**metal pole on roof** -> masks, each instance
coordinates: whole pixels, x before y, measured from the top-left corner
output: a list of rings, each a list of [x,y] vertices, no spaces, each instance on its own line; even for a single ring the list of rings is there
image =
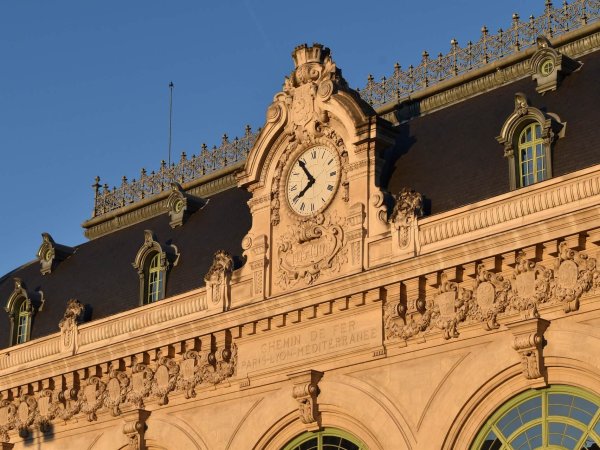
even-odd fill
[[[172,108],[173,102],[173,93],[174,85],[172,81],[169,84],[170,93],[169,122],[169,131],[168,154],[168,166],[170,169],[171,165],[171,157],[172,137],[172,124],[173,106]]]

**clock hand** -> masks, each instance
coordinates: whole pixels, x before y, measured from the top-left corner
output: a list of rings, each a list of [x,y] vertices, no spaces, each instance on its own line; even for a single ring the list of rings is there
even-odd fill
[[[311,178],[307,184],[298,195],[297,197],[300,198],[305,194],[308,189],[310,189],[315,182],[315,179],[311,177]]]
[[[313,184],[315,181],[314,177],[312,176],[306,167],[306,166],[305,162],[300,159],[299,158],[298,162],[300,166],[303,170],[307,176],[309,180],[309,184],[312,181]]]

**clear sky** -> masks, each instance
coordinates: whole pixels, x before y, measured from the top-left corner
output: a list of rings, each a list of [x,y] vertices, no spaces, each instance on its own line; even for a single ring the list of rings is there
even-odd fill
[[[202,143],[219,145],[223,132],[232,137],[242,134],[246,123],[255,129],[263,125],[266,108],[294,65],[289,54],[300,43],[320,42],[331,48],[333,58],[352,87],[364,87],[368,73],[378,78],[392,73],[395,61],[406,67],[419,64],[424,49],[433,56],[449,50],[452,37],[462,44],[479,39],[481,26],[485,24],[491,32],[510,26],[512,12],[518,12],[522,18],[543,13],[544,0],[313,1],[296,2],[235,0],[207,1],[108,0],[96,1],[0,0],[0,205],[0,276],[34,259],[43,232],[49,232],[59,244],[76,245],[85,241],[80,224],[91,216],[93,205],[92,181],[96,175],[111,186],[120,184],[121,177],[138,178],[141,168],[158,169],[161,159],[167,159],[169,82],[174,81],[173,155],[198,153]]]

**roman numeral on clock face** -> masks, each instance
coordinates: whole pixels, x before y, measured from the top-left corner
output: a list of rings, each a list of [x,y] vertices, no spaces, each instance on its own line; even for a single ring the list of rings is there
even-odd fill
[[[336,150],[330,148],[326,145],[321,144],[305,150],[293,159],[287,175],[286,189],[289,206],[293,212],[302,216],[308,216],[323,210],[334,198],[339,182],[340,174],[339,157]]]

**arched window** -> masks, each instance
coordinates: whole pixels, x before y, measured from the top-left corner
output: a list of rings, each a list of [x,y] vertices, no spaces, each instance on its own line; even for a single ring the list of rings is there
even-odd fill
[[[568,386],[553,386],[547,389],[527,391],[510,400],[495,412],[479,432],[470,450],[600,450],[600,398],[584,390]]]
[[[151,258],[147,273],[147,277],[146,275],[147,283],[146,288],[145,303],[151,303],[160,300],[164,297],[164,281],[165,271],[161,264],[161,253],[157,253]]]
[[[565,123],[561,123],[559,118],[556,114],[543,111],[529,105],[528,101],[524,94],[519,93],[515,95],[515,109],[502,126],[500,134],[496,139],[504,146],[504,155],[508,162],[508,178],[510,189],[525,187],[552,177],[552,162],[551,153],[553,144],[555,140],[564,136],[565,130]]]
[[[29,340],[31,324],[31,314],[30,307],[28,307],[28,303],[25,298],[21,298],[19,302],[17,303],[18,309],[16,313],[15,328],[14,344],[20,344],[25,342]]]
[[[331,428],[327,428],[322,431],[315,433],[305,433],[297,437],[285,446],[283,450],[368,450],[366,446],[353,436],[341,430]]]
[[[27,342],[30,338],[32,318],[34,312],[34,308],[24,284],[20,278],[14,278],[14,289],[9,298],[4,308],[8,315],[10,331],[9,335],[10,339],[9,345],[15,345]],[[41,290],[38,294],[42,295]],[[42,305],[43,303],[43,295],[42,297]]]
[[[542,126],[537,122],[532,122],[526,126],[521,132],[518,139],[518,160],[520,187],[528,186],[548,178],[548,165],[546,159],[546,150],[544,140],[542,136]]]
[[[132,266],[138,271],[139,281],[140,303],[142,305],[152,303],[163,299],[166,295],[166,290],[167,274],[170,269],[178,264],[179,252],[177,248],[173,244],[162,246],[156,240],[151,230],[144,230],[144,242],[138,251]]]

